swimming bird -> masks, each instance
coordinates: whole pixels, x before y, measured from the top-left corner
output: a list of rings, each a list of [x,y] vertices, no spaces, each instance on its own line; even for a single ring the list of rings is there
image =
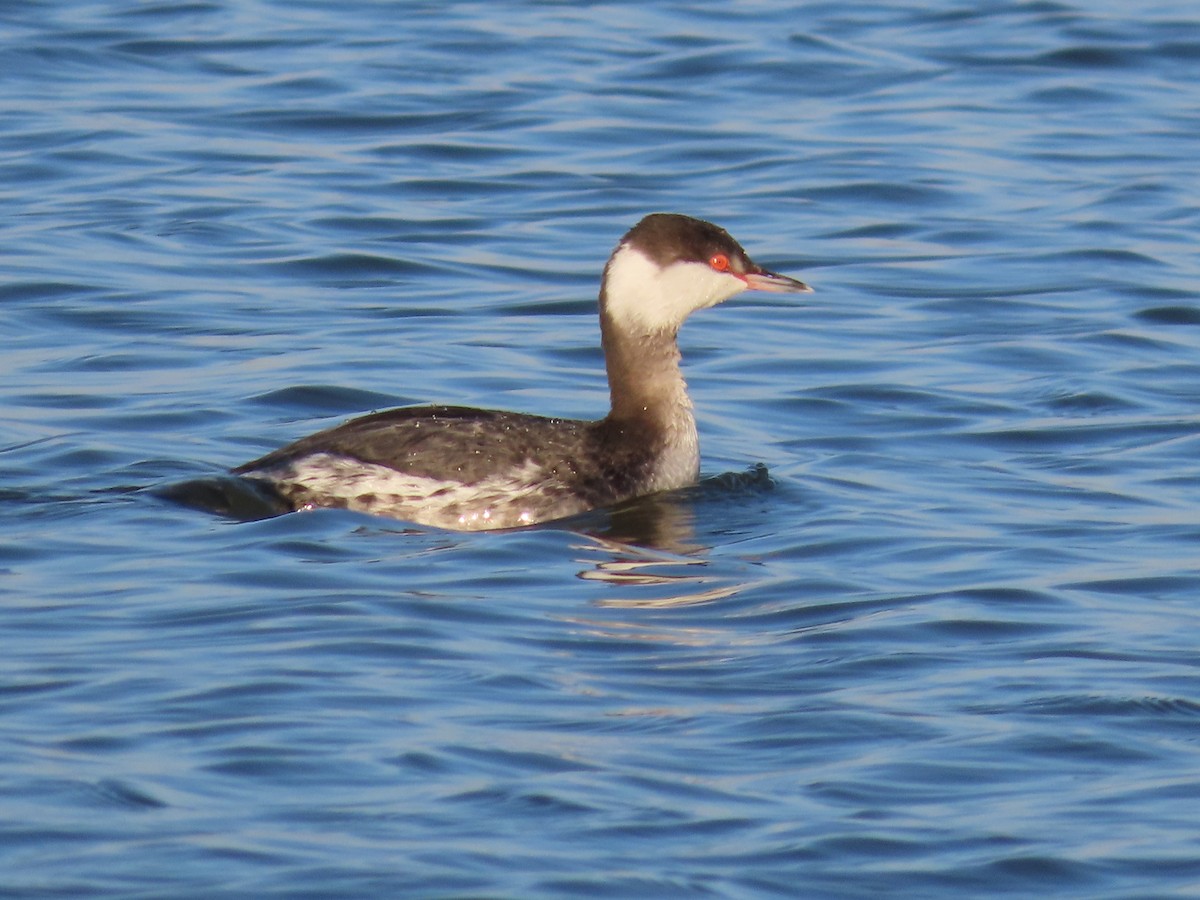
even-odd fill
[[[677,334],[687,316],[748,290],[803,294],[812,290],[804,282],[760,268],[722,227],[683,215],[658,213],[646,216],[620,239],[604,269],[599,298],[601,336],[612,405],[606,417],[591,421],[455,406],[406,407],[366,415],[304,438],[232,470],[291,511],[334,506],[455,530],[512,528],[562,518],[643,495],[685,487],[698,480],[700,455],[696,422],[681,370]]]

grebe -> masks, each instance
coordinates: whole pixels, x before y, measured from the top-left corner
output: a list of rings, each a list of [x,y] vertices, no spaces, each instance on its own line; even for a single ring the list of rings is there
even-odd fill
[[[650,493],[679,488],[696,482],[699,471],[698,435],[693,410],[679,366],[677,332],[691,312],[710,307],[746,290],[806,294],[810,286],[756,265],[726,231],[708,222],[676,214],[651,214],[642,219],[619,242],[605,266],[599,298],[602,345],[610,389],[611,409],[603,419],[588,421],[450,406],[408,407],[367,415],[301,439],[231,471],[276,497],[285,509],[343,508],[456,530],[511,528],[561,518]]]

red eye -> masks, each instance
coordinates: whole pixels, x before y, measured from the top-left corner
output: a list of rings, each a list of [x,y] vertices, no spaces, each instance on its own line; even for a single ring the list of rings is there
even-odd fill
[[[729,259],[724,253],[717,253],[712,256],[709,261],[710,267],[719,272],[726,272],[729,268]]]

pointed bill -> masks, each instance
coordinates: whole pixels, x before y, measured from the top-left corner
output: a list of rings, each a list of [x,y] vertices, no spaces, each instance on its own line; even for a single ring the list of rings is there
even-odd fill
[[[812,288],[803,282],[793,278],[768,271],[760,268],[746,273],[743,277],[749,289],[767,292],[788,293],[812,293]]]

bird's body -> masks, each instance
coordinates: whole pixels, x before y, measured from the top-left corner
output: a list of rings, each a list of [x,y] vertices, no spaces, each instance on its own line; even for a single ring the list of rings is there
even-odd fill
[[[749,289],[796,293],[809,290],[803,283],[759,269],[728,234],[713,224],[682,216],[658,214],[646,217],[621,240],[606,266],[600,297],[602,339],[611,392],[610,414],[596,421],[551,418],[520,413],[447,406],[401,408],[364,416],[302,439],[233,470],[275,494],[287,508],[339,507],[453,529],[508,528],[556,519],[639,496],[695,483],[699,469],[698,437],[692,407],[680,369],[676,335],[687,314]]]

